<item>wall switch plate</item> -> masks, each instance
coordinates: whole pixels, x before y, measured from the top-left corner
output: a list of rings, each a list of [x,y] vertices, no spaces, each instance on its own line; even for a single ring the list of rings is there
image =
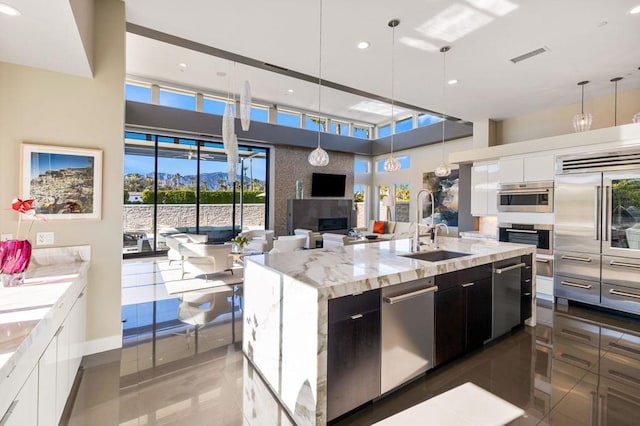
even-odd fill
[[[36,245],[53,245],[54,243],[54,232],[40,232],[36,233]]]
[[[13,235],[11,234],[0,234],[0,241],[5,241],[13,239]]]

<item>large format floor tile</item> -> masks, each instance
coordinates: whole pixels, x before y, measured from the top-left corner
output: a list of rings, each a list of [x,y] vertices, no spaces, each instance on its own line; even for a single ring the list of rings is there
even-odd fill
[[[131,291],[123,295],[124,349],[85,358],[80,386],[68,421],[69,425],[286,425],[293,424],[240,351],[241,329],[241,289],[215,297],[213,312],[202,325],[181,321],[180,307],[186,299],[168,295],[162,290],[168,271],[179,269],[174,262],[170,267],[164,259],[154,262],[146,261],[125,262],[123,281]],[[438,368],[390,394],[364,406],[335,422],[340,425],[365,425],[374,423],[469,381],[526,411],[513,425],[572,425],[595,424],[640,425],[640,322],[637,317],[617,315],[579,306],[553,306],[542,302],[538,307],[539,326],[521,328],[483,348]],[[212,306],[205,304],[199,307],[206,310]]]

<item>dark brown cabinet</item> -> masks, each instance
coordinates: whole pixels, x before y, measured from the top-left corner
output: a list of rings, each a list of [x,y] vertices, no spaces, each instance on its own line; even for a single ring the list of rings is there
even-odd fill
[[[438,291],[435,296],[435,366],[444,363],[480,346],[491,337],[492,311],[492,274],[491,265],[484,265],[476,267],[435,276],[435,282],[438,287]]]
[[[331,420],[379,396],[380,392],[381,353],[380,310],[380,290],[372,290],[358,295],[342,297],[330,300],[328,306],[328,319],[327,392],[327,419]]]

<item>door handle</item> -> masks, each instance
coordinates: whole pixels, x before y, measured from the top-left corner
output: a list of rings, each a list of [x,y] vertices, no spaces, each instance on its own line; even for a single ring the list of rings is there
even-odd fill
[[[601,205],[600,200],[601,186],[596,186],[595,189],[594,215],[596,220],[596,224],[594,232],[594,240],[600,240],[601,220],[601,213],[600,209]]]
[[[561,259],[566,260],[576,261],[589,263],[592,262],[592,258],[588,258],[573,256],[562,255],[561,258]]]
[[[383,297],[383,300],[385,303],[392,304],[404,301],[418,296],[437,291],[439,287],[435,286],[430,287],[411,292],[392,297]]]
[[[470,282],[468,283],[462,284],[461,287],[465,288],[470,287],[475,285],[475,282]]]
[[[612,289],[610,289],[609,292],[611,294],[626,297],[637,299],[640,299],[640,294]]]
[[[603,227],[602,241],[609,241],[609,205],[611,204],[610,197],[610,186],[605,186],[604,189],[603,204],[604,210],[604,214],[602,217],[602,229]]]
[[[356,314],[349,317],[353,320],[356,320],[362,318],[363,316],[363,314]]]
[[[561,281],[561,285],[569,286],[574,287],[585,289],[591,289],[592,287],[592,285],[587,285],[573,282],[567,281]]]
[[[616,266],[628,268],[640,269],[640,264],[631,263],[627,262],[615,261],[611,261],[610,264],[612,266]]]
[[[515,269],[519,269],[524,267],[527,266],[525,263],[519,263],[517,264],[502,268],[496,268],[495,271],[497,274],[501,274]]]

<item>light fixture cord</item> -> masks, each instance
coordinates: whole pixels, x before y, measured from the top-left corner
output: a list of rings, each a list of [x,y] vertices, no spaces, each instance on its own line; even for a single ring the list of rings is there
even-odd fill
[[[614,92],[614,126],[617,126],[617,86],[618,82],[617,79],[614,83],[615,87]]]
[[[397,24],[392,27],[392,47],[391,70],[391,121],[390,125],[391,141],[390,145],[391,149],[390,156],[393,157],[394,139],[395,128],[394,117],[394,86],[395,52],[395,31]]]
[[[582,84],[581,87],[582,91],[581,108],[581,114],[584,115],[584,84]]]
[[[445,138],[445,122],[446,120],[444,110],[445,110],[446,94],[446,57],[447,49],[443,53],[443,68],[442,91],[442,100],[443,98],[442,105],[442,160],[444,164],[445,160],[445,152],[444,148]]]
[[[322,71],[322,18],[323,2],[324,1],[320,0],[319,26],[319,59],[318,82],[318,144],[318,148],[320,148],[321,131],[322,127],[321,112],[321,95],[322,79],[321,75]]]

